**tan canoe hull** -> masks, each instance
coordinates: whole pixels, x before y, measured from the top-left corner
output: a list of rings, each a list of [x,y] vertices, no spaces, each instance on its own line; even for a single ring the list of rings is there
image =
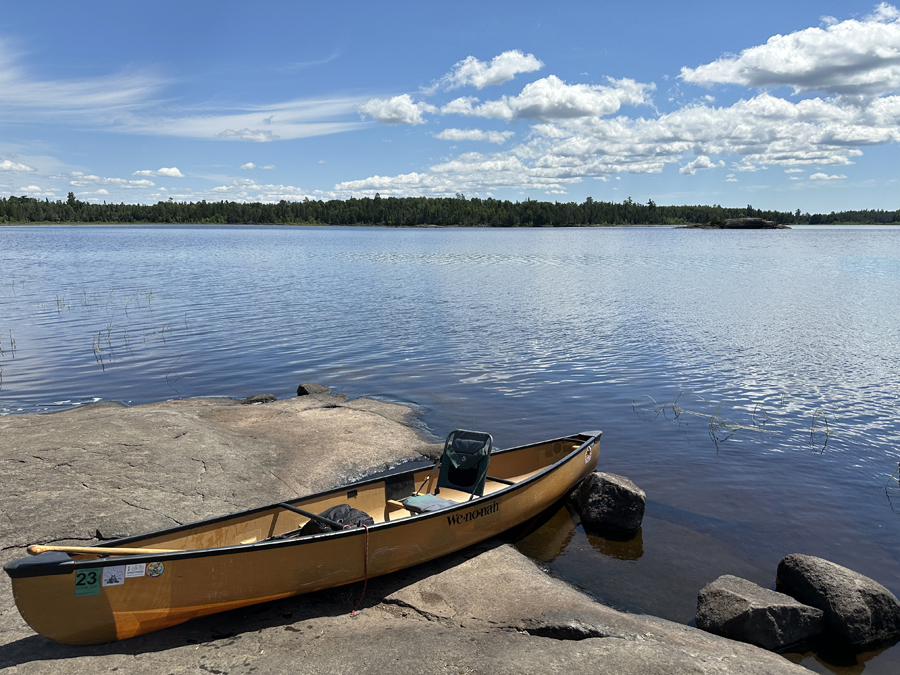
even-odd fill
[[[394,520],[386,507],[376,525],[318,535],[146,556],[131,556],[79,560],[70,572],[12,577],[14,598],[24,619],[38,633],[63,643],[88,644],[127,638],[174,625],[201,616],[350,583],[400,570],[454,552],[503,532],[542,513],[597,466],[596,436],[577,442],[547,444],[545,454],[558,454],[559,459],[515,486],[501,486],[491,494],[442,511],[412,516],[405,512]],[[168,549],[179,538],[161,533],[149,534],[141,545]],[[360,487],[361,496],[347,486],[315,504],[365,497],[366,487]],[[510,454],[496,465],[510,464],[516,458]],[[121,545],[133,545],[136,538],[130,538]],[[262,513],[274,523],[271,512]],[[386,503],[382,486],[381,504]],[[191,533],[200,532],[200,523]]]

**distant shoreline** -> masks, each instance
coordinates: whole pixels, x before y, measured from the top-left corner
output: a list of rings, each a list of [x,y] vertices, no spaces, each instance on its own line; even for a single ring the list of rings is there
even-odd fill
[[[166,226],[173,227],[249,227],[351,227],[368,228],[381,227],[391,229],[498,229],[592,229],[637,228],[701,229],[712,230],[735,229],[708,224],[633,223],[565,225],[548,226],[528,225],[508,227],[487,225],[435,225],[431,224],[407,225],[364,224],[360,223],[342,224],[314,223],[213,223],[182,222],[176,223],[154,222],[60,222],[45,221],[38,222],[0,222],[0,227],[42,227],[55,226],[78,227],[103,226],[124,227]],[[900,223],[833,222],[812,224],[807,223],[795,224],[781,228],[746,228],[749,229],[788,229],[808,227],[900,227]]]
[[[642,205],[629,198],[620,203],[596,201],[589,197],[582,202],[513,201],[490,198],[442,197],[371,197],[325,200],[281,201],[276,203],[212,202],[186,202],[164,201],[153,204],[111,204],[80,201],[71,191],[66,200],[41,200],[25,196],[0,198],[0,224],[169,224],[226,225],[230,224],[382,226],[389,227],[590,227],[719,225],[741,219],[760,220],[786,226],[832,224],[900,224],[900,210],[892,211],[866,209],[814,214],[791,211],[712,205],[658,205],[651,199]]]

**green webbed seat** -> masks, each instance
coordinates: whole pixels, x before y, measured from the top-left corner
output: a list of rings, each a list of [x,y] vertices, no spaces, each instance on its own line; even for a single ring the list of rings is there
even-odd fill
[[[455,430],[449,435],[445,443],[437,485],[438,489],[444,487],[470,493],[472,497],[483,496],[492,447],[492,435],[482,432]]]
[[[430,512],[456,505],[454,501],[444,499],[438,496],[441,488],[447,488],[471,494],[470,499],[483,496],[493,442],[489,433],[462,430],[455,430],[448,435],[440,462],[440,467],[435,494],[414,495],[402,501],[407,509],[414,512]]]

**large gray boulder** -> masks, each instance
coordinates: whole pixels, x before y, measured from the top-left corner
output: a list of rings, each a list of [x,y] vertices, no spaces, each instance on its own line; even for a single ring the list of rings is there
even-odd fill
[[[777,650],[797,643],[822,631],[825,625],[822,610],[802,604],[788,595],[767,589],[747,580],[730,575],[724,575],[703,587],[698,596],[696,623],[699,628],[715,634],[756,645],[771,650]]]
[[[879,583],[854,571],[823,559],[801,554],[791,554],[782,559],[778,566],[778,581],[787,593],[804,603],[823,610],[828,628],[851,644],[861,649],[893,643],[900,639],[900,603],[894,595]]]
[[[615,474],[599,472],[594,472],[582,481],[569,495],[569,501],[574,504],[580,513],[582,522],[589,529],[602,530],[618,533],[633,533],[640,527],[644,513],[646,502],[646,494],[629,479]]]

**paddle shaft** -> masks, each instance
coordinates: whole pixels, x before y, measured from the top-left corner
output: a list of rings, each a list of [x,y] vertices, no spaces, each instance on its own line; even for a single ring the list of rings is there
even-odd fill
[[[45,552],[57,552],[104,555],[143,555],[178,552],[177,549],[124,548],[89,546],[54,546],[32,545],[27,548],[27,552],[31,555],[38,555]]]
[[[38,555],[45,552],[58,552],[84,554],[108,555],[142,555],[178,552],[178,549],[162,549],[88,546],[54,546],[32,545],[27,548],[27,552],[31,555]],[[277,504],[282,507],[314,520],[322,522],[328,525],[333,529],[340,530],[344,529],[344,525],[335,521],[304,510],[285,503]]]

